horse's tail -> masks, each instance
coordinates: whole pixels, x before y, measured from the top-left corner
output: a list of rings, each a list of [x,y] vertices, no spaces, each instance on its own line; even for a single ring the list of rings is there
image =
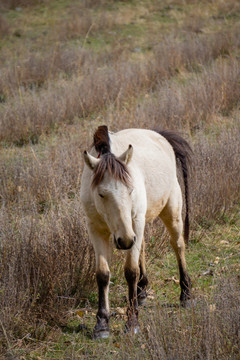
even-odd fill
[[[184,226],[184,239],[187,245],[189,240],[189,195],[188,178],[189,168],[191,161],[192,150],[190,146],[186,140],[182,138],[179,134],[173,131],[167,130],[154,130],[158,133],[164,137],[171,145],[175,153],[176,159],[179,159],[181,165],[184,183],[185,188],[185,192],[186,212]]]

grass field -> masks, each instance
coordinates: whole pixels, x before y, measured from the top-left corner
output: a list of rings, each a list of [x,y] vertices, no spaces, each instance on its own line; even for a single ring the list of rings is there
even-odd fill
[[[240,337],[240,264],[240,120],[240,1],[204,0],[80,0],[0,0],[0,349],[0,359],[201,359],[239,359]],[[152,128],[157,127],[177,130],[192,144],[194,155],[190,179],[191,209],[190,215],[191,227],[190,244],[186,254],[189,272],[192,279],[195,301],[191,309],[180,309],[178,300],[180,292],[176,262],[168,243],[168,235],[159,221],[146,225],[147,257],[147,269],[150,282],[147,303],[140,310],[141,333],[135,337],[124,334],[127,288],[123,273],[124,254],[115,250],[112,255],[110,295],[111,313],[111,338],[94,342],[92,335],[97,307],[94,254],[88,239],[79,197],[83,163],[82,152],[90,147],[94,130],[101,124],[106,124],[113,131],[131,127]]]

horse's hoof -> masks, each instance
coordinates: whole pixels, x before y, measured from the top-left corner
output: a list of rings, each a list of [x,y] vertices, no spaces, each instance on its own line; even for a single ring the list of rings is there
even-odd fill
[[[183,299],[185,300],[181,300],[180,303],[181,307],[185,308],[186,309],[192,308],[193,307],[197,304],[196,303],[194,299]]]
[[[141,306],[145,304],[147,300],[147,297],[141,297],[143,298],[138,298],[138,305]]]
[[[138,305],[144,305],[146,303],[147,297],[147,293],[146,291],[142,291],[138,294],[137,298],[138,302]]]
[[[107,339],[110,335],[110,331],[108,330],[103,330],[101,331],[93,331],[93,339],[97,340],[100,339]]]
[[[140,327],[139,326],[135,326],[132,330],[134,335],[136,335],[140,333]]]
[[[136,335],[140,333],[140,329],[139,325],[131,326],[130,327],[127,323],[125,326],[125,330],[124,332],[129,334]]]

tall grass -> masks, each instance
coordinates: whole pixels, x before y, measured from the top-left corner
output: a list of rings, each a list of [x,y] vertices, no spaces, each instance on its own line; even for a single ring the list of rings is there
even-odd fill
[[[121,348],[120,357],[124,359],[133,358],[156,359],[174,359],[178,360],[183,359],[191,360],[196,359],[207,359],[211,360],[218,359],[238,359],[239,355],[240,307],[240,296],[239,287],[235,278],[224,281],[218,285],[212,296],[212,303],[203,298],[198,300],[198,305],[187,311],[179,310],[172,310],[164,307],[159,303],[149,316],[143,319],[142,331],[138,338],[133,340],[129,338],[123,343]]]
[[[14,97],[0,109],[1,120],[0,125],[1,132],[0,141],[20,143],[28,142],[33,137],[37,137],[42,133],[50,130],[59,124],[72,122],[75,117],[86,117],[97,111],[101,110],[108,105],[115,103],[120,106],[127,98],[136,96],[141,91],[148,91],[152,88],[156,88],[159,78],[157,68],[152,65],[138,64],[131,62],[120,62],[114,66],[104,69],[100,69],[82,78],[76,78],[71,81],[61,80],[56,84],[49,83],[48,88],[38,93],[34,91],[30,92],[22,92],[20,97]],[[156,117],[161,118],[170,126],[174,125],[178,127],[178,123],[187,123],[191,130],[202,122],[210,121],[212,116],[219,111],[229,111],[238,102],[240,89],[238,80],[239,72],[239,62],[232,59],[226,62],[222,61],[206,70],[187,86],[176,86],[172,89],[173,83],[168,82],[164,85],[160,84],[156,93],[159,100],[151,100],[150,105],[140,104],[140,115],[146,116],[149,122],[157,122]]]
[[[80,76],[85,76],[96,71],[97,68],[107,66],[117,59],[124,58],[124,50],[116,47],[115,49],[110,52],[106,52],[97,54],[91,50],[84,49],[83,47],[75,48],[64,48],[60,46],[54,46],[56,47],[44,55],[40,53],[29,53],[25,59],[20,59],[13,64],[9,65],[4,64],[2,67],[2,72],[0,78],[0,86],[1,102],[3,103],[8,101],[13,96],[19,95],[19,93],[23,93],[23,97],[28,89],[38,93],[41,89],[49,86],[49,82],[53,82],[56,80],[63,79],[71,81],[72,78],[77,78]]]
[[[61,145],[50,149],[40,157],[33,152],[31,157],[6,157],[2,159],[0,169],[1,177],[0,198],[1,204],[0,215],[1,237],[0,248],[0,288],[1,324],[7,333],[10,341],[26,331],[27,327],[40,312],[49,320],[54,317],[56,322],[63,309],[76,306],[85,295],[93,281],[94,269],[94,257],[92,248],[89,242],[83,218],[79,196],[79,191],[81,172],[81,165],[79,143],[74,142],[70,144],[67,139],[63,140]]]
[[[191,208],[192,220],[197,223],[201,223],[203,219],[207,220],[216,219],[219,215],[229,211],[233,205],[238,205],[240,196],[240,163],[239,159],[240,145],[239,141],[240,131],[240,127],[231,125],[230,129],[224,128],[220,131],[213,130],[208,137],[198,134],[194,148],[195,153],[193,166],[194,170],[191,180],[192,201]]]
[[[101,31],[105,31],[103,32],[109,31],[115,27],[119,23],[118,19],[111,14],[107,12],[103,11],[96,16],[93,15],[88,9],[83,10],[78,13],[74,12],[70,17],[71,18],[60,25],[58,35],[59,33],[59,39],[63,40],[70,39],[78,38],[82,36],[85,37],[90,34],[95,33]]]
[[[124,49],[120,50],[118,46],[112,47],[111,52],[104,52],[104,54],[97,54],[83,47],[67,49],[60,46],[56,46],[45,54],[38,53],[36,54],[29,53],[27,57],[12,64],[3,64],[2,72],[0,78],[0,93],[2,98],[6,100],[23,89],[37,89],[49,80],[53,80],[61,76],[66,77],[73,75],[77,76],[95,72],[102,66],[109,66],[109,68],[117,66],[121,60],[119,56]],[[151,77],[151,81],[155,83],[160,80],[174,75],[184,69],[191,70],[200,70],[202,66],[207,64],[221,55],[229,55],[234,49],[238,49],[240,44],[239,33],[239,28],[237,27],[225,33],[221,31],[209,36],[195,36],[187,35],[187,39],[180,41],[179,39],[169,36],[153,48],[154,55],[145,66],[145,70],[142,76],[144,78]],[[74,22],[70,22],[71,26],[74,26]],[[104,27],[107,21],[103,21]],[[136,70],[136,76],[140,75]]]
[[[17,7],[24,6],[29,6],[41,4],[45,4],[49,1],[47,0],[0,0],[0,10],[1,8],[6,9],[14,9]]]
[[[4,20],[3,16],[0,15],[0,38],[1,38],[8,34],[9,30],[9,25],[5,19]]]
[[[168,81],[158,86],[152,97],[145,99],[136,109],[135,119],[139,119],[139,123],[145,125],[166,127],[174,129],[180,129],[184,128],[188,131],[194,131],[204,127],[204,124],[214,122],[218,114],[226,115],[238,104],[240,92],[239,81],[238,82],[240,68],[238,61],[231,59],[228,61],[218,61],[208,68],[205,68],[202,73],[195,76],[185,84],[178,84],[173,81]]]

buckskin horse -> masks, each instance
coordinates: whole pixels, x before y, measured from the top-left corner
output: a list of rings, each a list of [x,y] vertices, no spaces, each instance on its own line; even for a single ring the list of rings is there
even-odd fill
[[[87,228],[89,236],[94,248],[96,261],[96,278],[98,287],[99,299],[96,325],[93,332],[94,338],[105,338],[109,336],[109,304],[108,297],[110,277],[109,260],[112,238],[117,249],[126,251],[125,274],[128,285],[128,292],[129,298],[127,314],[126,331],[139,332],[138,315],[138,304],[142,303],[147,296],[146,289],[148,282],[145,265],[145,254],[144,233],[145,223],[152,221],[159,215],[170,234],[170,241],[176,255],[179,269],[181,290],[180,301],[184,307],[191,298],[191,282],[186,269],[185,252],[185,241],[188,242],[189,232],[188,201],[188,169],[191,152],[189,144],[179,135],[172,131],[164,130],[159,132],[145,129],[126,129],[115,133],[109,132],[107,126],[99,126],[94,135],[93,147],[89,153],[85,151],[84,156],[85,165],[83,171],[80,196],[87,219]],[[176,159],[180,160],[185,188],[186,212],[183,239],[182,202],[182,195],[179,183],[177,178]]]

